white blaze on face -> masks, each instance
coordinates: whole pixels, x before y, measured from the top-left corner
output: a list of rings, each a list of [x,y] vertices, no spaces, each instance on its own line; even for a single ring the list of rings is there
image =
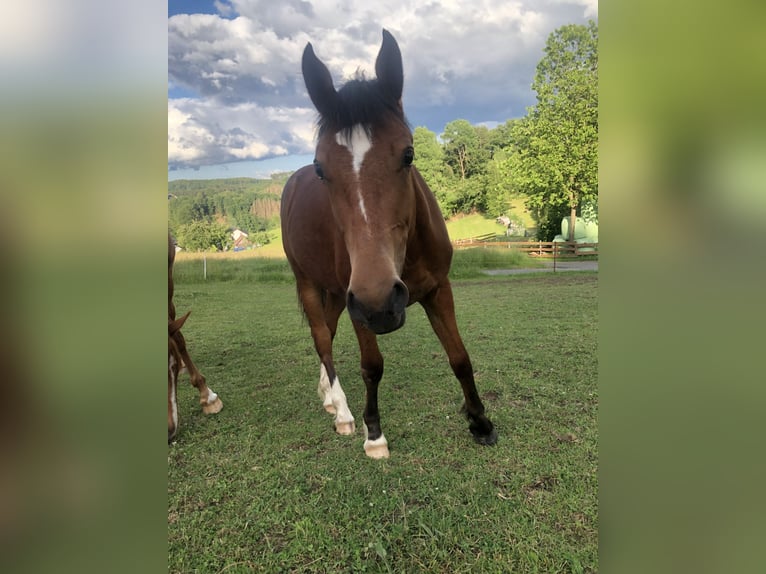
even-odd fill
[[[352,156],[353,168],[357,177],[358,182],[360,170],[365,157],[372,145],[371,140],[363,125],[358,124],[353,127],[349,137],[345,137],[341,132],[336,133],[336,142],[348,149]],[[359,204],[360,210],[365,221],[368,221],[367,215],[361,189],[361,187],[357,187],[357,191],[359,199]]]

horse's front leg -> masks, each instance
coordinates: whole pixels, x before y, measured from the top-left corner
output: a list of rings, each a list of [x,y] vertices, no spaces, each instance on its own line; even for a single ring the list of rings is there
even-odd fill
[[[359,344],[361,355],[361,372],[366,388],[366,399],[364,415],[365,427],[365,439],[364,448],[367,456],[376,459],[389,457],[388,443],[381,429],[378,407],[378,386],[383,374],[384,364],[383,358],[378,348],[376,335],[358,323],[352,321]]]
[[[178,348],[179,354],[182,360],[182,371],[185,369],[189,374],[191,383],[199,393],[199,401],[204,414],[214,414],[219,412],[223,409],[223,404],[220,398],[207,384],[205,378],[199,370],[194,364],[188,352],[184,338],[180,330],[178,330],[172,336],[175,343]]]
[[[326,411],[335,415],[334,422],[334,427],[337,433],[344,435],[352,435],[355,431],[355,421],[348,406],[346,397],[338,379],[332,355],[332,344],[338,317],[343,307],[338,308],[331,302],[335,300],[330,293],[327,297],[327,307],[323,304],[321,292],[309,284],[299,284],[298,289],[300,299],[311,329],[311,333],[320,362],[320,377],[318,391]]]
[[[177,381],[180,369],[181,358],[171,337],[169,341],[168,387],[168,444],[174,439],[177,433],[179,422],[177,398]]]
[[[421,303],[426,312],[433,329],[440,341],[448,356],[450,365],[462,388],[465,400],[463,410],[469,422],[469,428],[476,442],[487,445],[491,445],[497,442],[497,432],[492,423],[484,414],[485,410],[476,389],[472,365],[459,333],[455,316],[453,294],[448,280],[428,295]]]

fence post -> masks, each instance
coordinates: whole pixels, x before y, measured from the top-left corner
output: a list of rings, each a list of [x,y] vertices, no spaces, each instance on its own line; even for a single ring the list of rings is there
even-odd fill
[[[556,270],[557,258],[558,247],[558,243],[554,242],[553,245],[553,271],[555,274]]]
[[[206,264],[206,256],[207,255],[203,254],[203,277],[205,281],[207,277]]]

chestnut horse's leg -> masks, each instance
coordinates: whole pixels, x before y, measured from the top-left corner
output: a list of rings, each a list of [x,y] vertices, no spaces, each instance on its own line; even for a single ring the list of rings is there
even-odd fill
[[[181,359],[172,337],[169,337],[169,344],[168,385],[168,444],[177,435],[179,421],[177,399],[177,381],[180,368]]]
[[[214,414],[222,410],[223,405],[221,400],[215,392],[207,386],[205,378],[193,363],[186,347],[184,337],[179,329],[172,336],[173,340],[177,347],[181,358],[183,362],[183,366],[189,374],[192,385],[198,390],[203,413],[208,414]]]
[[[378,347],[376,335],[359,323],[352,321],[359,344],[361,355],[361,372],[366,388],[366,399],[364,415],[365,427],[365,440],[364,447],[366,455],[372,458],[389,458],[388,443],[381,429],[378,407],[378,386],[383,374],[384,361]]]
[[[480,444],[491,445],[497,443],[497,432],[491,422],[484,414],[484,408],[477,391],[475,384],[472,365],[459,333],[455,317],[453,296],[450,282],[446,281],[421,301],[434,331],[439,339],[448,356],[450,365],[462,388],[465,401],[463,407],[464,413],[469,421],[469,428],[475,439]]]
[[[332,343],[339,315],[343,307],[338,310],[337,298],[330,294],[326,294],[326,302],[323,304],[321,291],[306,281],[298,281],[298,291],[302,306],[309,323],[316,350],[321,362],[320,370],[319,393],[325,408],[329,412],[335,414],[334,424],[336,432],[345,435],[349,435],[355,433],[355,424],[354,419],[348,407],[346,397],[338,379],[334,366],[332,355]]]

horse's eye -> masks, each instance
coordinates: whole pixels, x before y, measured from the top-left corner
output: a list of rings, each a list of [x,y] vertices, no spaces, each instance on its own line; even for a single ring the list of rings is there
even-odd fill
[[[413,163],[414,159],[414,149],[411,145],[405,149],[403,157],[403,166],[409,166]]]
[[[325,179],[323,171],[320,163],[315,159],[313,163],[316,175],[320,180],[324,180]]]

